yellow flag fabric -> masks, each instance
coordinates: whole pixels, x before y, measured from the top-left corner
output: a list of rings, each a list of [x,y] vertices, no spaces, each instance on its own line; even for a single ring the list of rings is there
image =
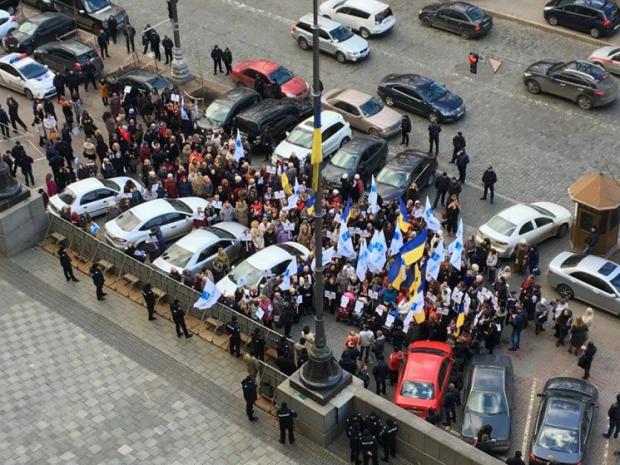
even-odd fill
[[[292,195],[293,191],[291,187],[287,176],[286,173],[282,173],[281,176],[281,180],[282,188],[287,196],[288,196]]]

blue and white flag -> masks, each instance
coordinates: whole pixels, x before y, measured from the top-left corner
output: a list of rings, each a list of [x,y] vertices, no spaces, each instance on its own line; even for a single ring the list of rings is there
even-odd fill
[[[431,280],[436,280],[438,276],[439,270],[445,254],[445,250],[444,246],[443,241],[440,241],[435,248],[431,253],[426,263],[426,279],[430,281]]]
[[[390,256],[396,255],[399,252],[403,245],[403,238],[402,233],[397,223],[394,228],[392,239],[390,245],[389,252]]]
[[[371,180],[371,186],[370,191],[368,195],[369,210],[371,214],[375,215],[379,211],[378,200],[378,193],[374,175],[372,175]]]
[[[184,97],[182,95],[181,102],[181,109],[180,107],[181,115],[182,119],[186,121],[190,120],[189,115],[188,115],[186,110],[185,107]]]
[[[100,226],[97,224],[93,222],[92,222],[89,228],[89,232],[93,235],[96,235],[100,229]]]
[[[331,247],[327,249],[323,249],[322,254],[322,261],[323,267],[327,266],[332,260],[336,253],[336,249],[335,251],[334,247]],[[316,263],[316,258],[312,259],[311,268],[314,272]]]
[[[297,177],[295,177],[295,182],[293,191],[295,195],[299,196],[300,195],[301,189],[297,179]]]
[[[244,150],[239,129],[237,131],[237,135],[235,143],[235,147],[234,156],[236,162],[238,163],[244,156]]]
[[[340,223],[340,226],[338,234],[337,253],[342,256],[348,258],[355,258],[356,254],[353,246],[351,234],[346,224],[346,222],[343,218]]]
[[[368,246],[369,255],[368,258],[368,270],[374,273],[380,273],[383,269],[385,265],[387,248],[384,234],[382,230],[375,232],[371,241]]]
[[[432,231],[436,231],[441,228],[441,224],[439,220],[434,216],[430,201],[427,195],[426,200],[425,208],[423,213],[423,217],[428,229]]]
[[[459,222],[455,240],[448,246],[448,250],[450,254],[450,264],[457,269],[461,269],[462,263],[462,254],[464,245],[463,240],[463,224],[462,219],[459,219]]]
[[[363,282],[366,276],[368,269],[368,257],[369,253],[367,248],[366,239],[362,238],[360,242],[360,249],[356,269],[356,274],[361,283]]]
[[[198,300],[194,303],[194,307],[200,309],[206,309],[212,307],[218,300],[221,294],[220,290],[216,286],[213,281],[207,278],[207,280],[205,284]]]
[[[286,269],[283,274],[283,279],[279,286],[279,288],[285,291],[291,289],[291,277],[296,274],[297,274],[297,270],[298,266],[296,257],[293,258]]]

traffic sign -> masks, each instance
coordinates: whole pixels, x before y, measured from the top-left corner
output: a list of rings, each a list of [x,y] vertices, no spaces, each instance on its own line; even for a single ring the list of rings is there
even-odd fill
[[[503,63],[504,62],[496,58],[491,57],[487,57],[487,60],[490,66],[493,73],[496,74]]]

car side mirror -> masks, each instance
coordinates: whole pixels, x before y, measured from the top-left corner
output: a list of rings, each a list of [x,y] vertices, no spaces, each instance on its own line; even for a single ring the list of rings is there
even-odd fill
[[[78,13],[83,15],[86,14],[85,10],[81,9],[78,11]]]

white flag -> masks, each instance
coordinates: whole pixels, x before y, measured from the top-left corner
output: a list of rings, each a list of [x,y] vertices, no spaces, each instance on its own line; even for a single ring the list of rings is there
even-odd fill
[[[348,258],[354,258],[356,255],[353,245],[350,231],[349,231],[345,221],[341,220],[338,236],[337,253],[342,256]]]
[[[239,163],[240,159],[244,157],[244,151],[240,132],[241,131],[237,130],[237,135],[235,143],[235,147],[234,156],[236,162]]]
[[[391,256],[395,255],[399,252],[403,245],[403,238],[402,233],[397,223],[394,228],[394,231],[390,245],[389,252]]]
[[[426,279],[430,281],[431,280],[436,280],[445,254],[445,250],[444,246],[443,241],[440,241],[432,252],[428,259],[426,263]]]
[[[221,294],[220,290],[216,286],[213,281],[207,278],[207,280],[200,295],[200,298],[194,303],[194,307],[200,309],[206,309],[212,307],[216,303],[219,298]]]
[[[459,219],[459,222],[455,240],[449,244],[448,249],[450,253],[450,264],[457,269],[461,269],[462,264],[463,240],[463,224],[462,219]]]
[[[183,98],[182,96],[181,103],[181,109],[180,107],[181,115],[182,119],[187,121],[190,119],[185,108],[184,96]]]
[[[378,193],[374,175],[372,175],[371,180],[371,185],[370,192],[368,196],[369,208],[370,212],[374,215],[379,211],[378,200]]]
[[[297,260],[295,256],[293,258],[284,272],[283,277],[283,281],[280,283],[279,288],[285,291],[290,289],[291,285],[291,277],[297,273]]]
[[[336,252],[337,251],[333,248],[335,247],[331,247],[327,249],[323,249],[322,254],[322,261],[323,267],[324,267],[331,262]],[[311,267],[313,271],[315,270],[316,258],[314,258],[311,264]]]
[[[356,274],[361,283],[364,281],[368,268],[368,257],[369,253],[367,248],[366,239],[362,237],[360,244],[360,249],[356,269]]]
[[[300,186],[298,182],[297,177],[295,177],[295,182],[293,191],[295,195],[299,196],[300,194]]]
[[[441,225],[440,221],[434,216],[430,201],[427,195],[426,200],[425,208],[423,213],[423,217],[426,223],[427,227],[430,231],[436,231],[440,229]]]
[[[371,241],[368,247],[369,254],[368,259],[368,265],[369,271],[376,273],[380,273],[385,265],[387,248],[384,234],[382,230],[375,232]]]

